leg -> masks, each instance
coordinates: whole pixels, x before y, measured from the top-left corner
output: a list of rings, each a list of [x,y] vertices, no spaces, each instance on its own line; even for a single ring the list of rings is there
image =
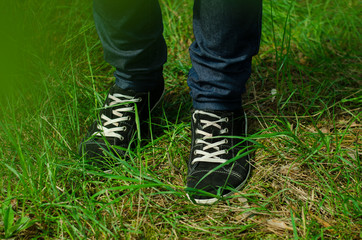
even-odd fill
[[[241,95],[245,90],[245,84],[250,76],[252,56],[258,52],[260,39],[261,25],[261,0],[195,0],[194,13],[194,25],[195,41],[190,48],[190,54],[193,66],[190,71],[188,81],[195,110],[192,115],[192,142],[190,158],[188,169],[187,185],[190,190],[188,196],[194,201],[201,204],[212,204],[220,197],[225,197],[240,189],[246,182],[251,170],[249,162],[249,150],[245,138],[247,130],[247,121],[241,105]],[[203,195],[199,190],[209,193]]]
[[[163,30],[162,18],[160,8],[157,0],[134,0],[130,1],[122,0],[94,0],[94,17],[97,30],[103,46],[106,61],[116,68],[115,76],[117,85],[125,90],[146,91],[154,89],[163,85],[162,71],[162,67],[166,60],[166,45],[162,34]]]
[[[94,16],[97,30],[103,46],[105,59],[116,68],[116,83],[111,89],[97,119],[90,128],[80,147],[80,154],[86,156],[92,163],[97,162],[103,164],[105,159],[114,159],[113,155],[123,158],[126,154],[130,144],[133,140],[137,129],[137,116],[141,123],[148,118],[149,112],[158,102],[163,92],[162,66],[166,60],[166,46],[162,34],[163,28],[160,8],[157,0],[94,0]]]
[[[261,29],[261,0],[195,0],[194,13],[194,32],[196,40],[190,47],[190,55],[193,66],[189,74],[188,83],[191,90],[191,95],[193,100],[194,108],[198,109],[221,110],[235,110],[240,108],[241,104],[241,95],[245,90],[245,84],[250,75],[252,56],[258,53]]]

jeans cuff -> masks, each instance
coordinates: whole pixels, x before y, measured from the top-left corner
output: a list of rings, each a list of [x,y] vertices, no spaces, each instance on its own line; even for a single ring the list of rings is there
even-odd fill
[[[135,74],[131,75],[132,74],[123,73],[117,70],[116,70],[114,74],[115,78],[116,78],[115,82],[117,86],[125,90],[132,90],[138,92],[146,92],[151,91],[164,86],[164,81],[162,73],[162,70],[157,71],[150,73]]]
[[[194,100],[193,101],[193,108],[197,109],[198,110],[203,110],[222,111],[234,111],[239,110],[242,106],[241,98],[240,97],[240,101],[230,102],[198,102]]]

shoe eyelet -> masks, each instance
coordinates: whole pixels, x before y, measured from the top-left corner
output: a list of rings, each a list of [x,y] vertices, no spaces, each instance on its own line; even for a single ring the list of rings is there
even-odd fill
[[[128,115],[127,120],[130,121],[131,119],[130,115],[129,117]]]
[[[225,144],[228,144],[228,140],[226,138],[224,141]]]
[[[229,118],[227,117],[225,117],[225,122],[229,122]]]
[[[142,101],[142,97],[139,97],[138,100],[140,103]]]
[[[125,125],[122,130],[125,131],[127,130],[127,127]]]
[[[229,131],[228,128],[225,128],[224,131],[226,133],[230,132]]]
[[[196,149],[194,152],[194,155],[197,155]]]

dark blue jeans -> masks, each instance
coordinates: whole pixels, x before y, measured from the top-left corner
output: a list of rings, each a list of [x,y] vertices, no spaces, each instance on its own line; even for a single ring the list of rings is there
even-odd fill
[[[202,110],[235,110],[241,108],[241,95],[245,90],[245,85],[251,73],[251,59],[258,51],[260,43],[262,0],[195,0],[193,21],[195,40],[190,47],[190,54],[192,65],[188,79],[188,84],[190,88],[194,108]],[[162,18],[159,4],[157,0],[94,0],[94,16],[97,30],[103,46],[106,61],[115,67],[116,84],[123,89],[131,89],[137,91],[151,91],[163,85],[162,68],[167,58],[167,48],[162,34],[163,30]]]

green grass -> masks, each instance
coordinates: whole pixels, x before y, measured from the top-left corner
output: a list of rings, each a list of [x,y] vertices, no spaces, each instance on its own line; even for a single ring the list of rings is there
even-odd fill
[[[102,104],[109,86],[113,83],[112,68],[103,61],[102,49],[93,24],[90,1],[66,1],[54,0],[52,4],[26,1],[19,7],[27,10],[16,26],[18,30],[27,29],[25,48],[20,41],[14,43],[27,57],[28,68],[16,75],[13,68],[8,68],[6,79],[19,79],[9,82],[1,97],[0,128],[0,237],[55,239],[159,239],[215,239],[358,239],[362,237],[361,130],[362,95],[361,90],[360,3],[355,0],[264,1],[262,44],[259,55],[254,58],[253,71],[243,102],[251,123],[249,140],[255,143],[253,175],[245,188],[237,194],[212,206],[196,206],[187,201],[184,189],[190,143],[190,110],[192,106],[186,82],[187,73],[191,65],[187,49],[192,40],[192,1],[161,0],[169,58],[165,66],[166,94],[163,103],[152,114],[152,133],[133,150],[129,162],[115,157],[122,164],[107,172],[84,166],[77,152],[78,145]]]

